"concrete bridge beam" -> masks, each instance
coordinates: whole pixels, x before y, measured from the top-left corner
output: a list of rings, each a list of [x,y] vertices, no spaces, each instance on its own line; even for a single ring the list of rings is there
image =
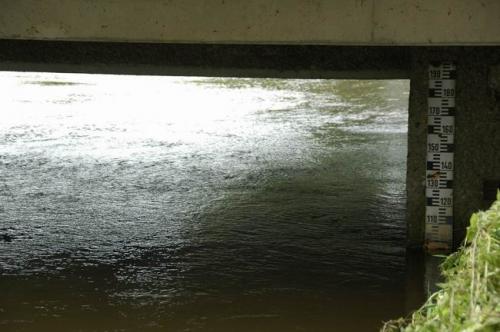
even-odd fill
[[[490,45],[500,43],[500,2],[496,0],[470,1],[466,0],[290,0],[143,0],[0,0],[0,39],[76,40],[81,41],[231,44],[346,45],[417,45],[421,46],[442,45]]]

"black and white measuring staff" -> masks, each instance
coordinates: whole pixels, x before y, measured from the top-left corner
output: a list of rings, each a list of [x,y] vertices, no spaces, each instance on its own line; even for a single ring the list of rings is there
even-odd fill
[[[435,64],[430,64],[429,69],[428,120],[427,149],[426,188],[425,237],[426,247],[430,250],[448,250],[452,248],[453,220],[453,189],[454,155],[455,113],[455,101],[456,65],[450,62]]]

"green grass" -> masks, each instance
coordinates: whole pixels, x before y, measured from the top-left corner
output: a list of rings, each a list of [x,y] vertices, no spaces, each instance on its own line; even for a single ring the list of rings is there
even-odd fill
[[[433,294],[422,307],[413,313],[411,317],[387,322],[381,330],[383,332],[403,331],[407,332],[448,331],[500,331],[500,191],[497,195],[497,200],[488,211],[476,213],[472,215],[465,240],[458,252],[447,257],[441,267],[445,282],[439,285],[441,289]]]

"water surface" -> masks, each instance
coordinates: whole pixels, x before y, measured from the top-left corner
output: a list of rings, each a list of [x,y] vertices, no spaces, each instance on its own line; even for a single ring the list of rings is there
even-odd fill
[[[353,331],[376,330],[381,321],[402,315],[406,309],[407,288],[405,249],[405,188],[408,81],[357,81],[147,77],[35,73],[0,73],[0,145],[0,331]]]

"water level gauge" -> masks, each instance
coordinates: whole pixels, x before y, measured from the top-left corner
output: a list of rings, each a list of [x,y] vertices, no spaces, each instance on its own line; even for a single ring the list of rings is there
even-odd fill
[[[430,64],[429,69],[428,119],[427,148],[426,193],[425,234],[425,246],[428,251],[448,251],[452,249],[453,231],[453,183],[454,161],[454,144],[455,124],[456,66],[452,63]]]

